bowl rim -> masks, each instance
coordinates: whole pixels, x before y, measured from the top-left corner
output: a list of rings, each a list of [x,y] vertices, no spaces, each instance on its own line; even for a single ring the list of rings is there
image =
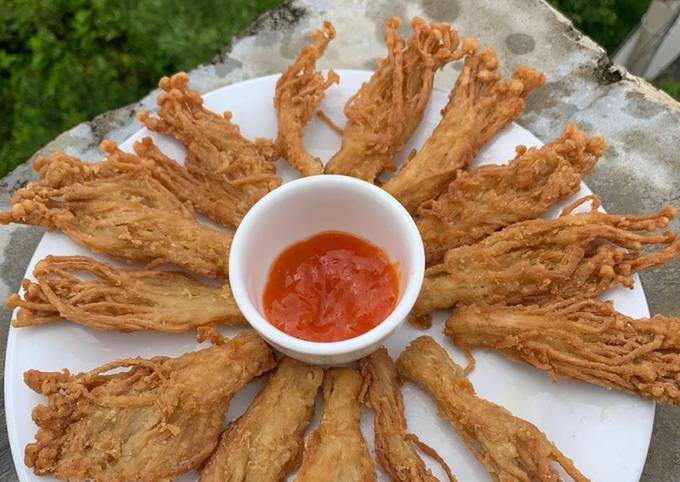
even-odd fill
[[[415,222],[408,211],[393,196],[374,184],[350,176],[325,174],[300,178],[285,183],[268,193],[255,203],[242,219],[233,236],[229,256],[229,282],[234,300],[248,322],[258,333],[273,344],[290,351],[313,356],[336,356],[359,351],[378,343],[390,336],[405,320],[412,308],[420,292],[424,278],[425,264],[424,246]],[[403,273],[408,277],[404,284],[405,288],[399,301],[387,318],[370,330],[356,337],[336,342],[317,342],[299,339],[276,328],[260,314],[251,301],[244,283],[245,273],[242,254],[247,247],[243,241],[249,231],[272,206],[276,206],[282,198],[293,195],[297,191],[308,189],[312,185],[320,185],[326,190],[340,187],[362,190],[375,200],[396,213],[399,220],[400,230],[404,235],[413,261],[412,273]]]

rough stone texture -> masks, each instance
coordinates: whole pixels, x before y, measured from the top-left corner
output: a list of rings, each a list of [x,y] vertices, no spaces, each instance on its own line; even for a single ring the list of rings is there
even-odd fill
[[[546,72],[547,85],[529,98],[527,113],[519,122],[545,141],[557,137],[567,121],[574,120],[589,132],[605,134],[611,148],[588,182],[610,212],[647,213],[666,203],[680,201],[680,173],[677,149],[680,144],[680,105],[645,82],[612,65],[602,49],[575,29],[568,20],[540,0],[511,0],[503,2],[492,0],[420,0],[400,1],[378,0],[299,0],[263,15],[210,64],[201,66],[191,72],[192,85],[203,93],[234,82],[278,72],[284,69],[311,32],[324,18],[333,21],[338,32],[322,62],[323,67],[372,69],[383,52],[382,23],[386,16],[397,15],[405,19],[418,14],[430,20],[454,22],[461,34],[479,37],[481,45],[495,48],[503,62],[504,74],[520,63]],[[99,159],[98,144],[105,137],[121,142],[139,127],[133,116],[139,110],[153,108],[156,91],[137,103],[102,115],[63,134],[40,151],[46,153],[56,149],[87,159]],[[648,460],[642,477],[644,481],[680,481],[680,408],[659,407]],[[17,288],[31,254],[42,234],[40,229],[10,226],[0,230],[0,297],[4,297]],[[642,276],[652,313],[680,314],[680,266],[674,265]],[[25,163],[0,182],[0,208],[6,209],[11,192],[32,178],[29,165]],[[15,479],[4,426],[0,442],[0,482]],[[448,89],[455,78],[455,68],[446,68],[436,79],[436,85]],[[0,344],[3,348],[10,314],[3,311],[0,326]]]

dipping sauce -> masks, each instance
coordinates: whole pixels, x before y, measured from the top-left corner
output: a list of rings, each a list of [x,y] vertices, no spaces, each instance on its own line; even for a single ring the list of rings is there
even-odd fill
[[[272,325],[292,336],[305,340],[320,342],[330,342],[350,339],[368,331],[386,319],[396,305],[399,293],[399,279],[396,271],[383,250],[364,239],[342,232],[327,231],[292,245],[285,249],[273,263],[263,295],[265,316]]]

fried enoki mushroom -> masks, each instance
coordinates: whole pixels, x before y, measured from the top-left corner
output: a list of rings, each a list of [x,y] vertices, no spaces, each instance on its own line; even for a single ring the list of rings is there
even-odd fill
[[[231,121],[231,113],[227,112],[223,115],[219,115],[204,108],[202,96],[188,88],[189,78],[187,74],[182,72],[169,77],[163,77],[159,82],[159,87],[164,91],[158,97],[158,117],[153,118],[146,112],[140,113],[138,119],[149,129],[173,136],[187,148],[186,166],[190,173],[200,180],[211,180],[220,184],[221,188],[239,203],[233,207],[241,216],[258,200],[281,183],[281,179],[276,175],[274,162],[279,157],[271,141],[263,139],[257,139],[253,142],[243,137],[238,126]]]
[[[131,165],[114,160],[98,164],[89,164],[57,152],[49,158],[38,158],[33,165],[42,179],[16,191],[12,197],[10,210],[0,214],[0,224],[18,223],[41,226],[50,230],[59,229],[74,241],[95,251],[118,257],[128,261],[154,265],[169,262],[192,272],[214,278],[226,278],[226,264],[232,235],[198,223],[189,210],[141,165]],[[105,143],[111,158],[115,159],[122,154],[114,145]]]
[[[651,318],[634,319],[617,312],[611,303],[592,299],[571,299],[539,306],[474,305],[458,308],[447,322],[445,332],[461,348],[486,347],[545,371],[554,380],[561,377],[580,380],[607,388],[621,390],[662,403],[680,405],[680,319],[657,315]]]
[[[146,481],[170,480],[199,466],[211,453],[217,444],[231,397],[254,377],[274,367],[275,361],[272,351],[262,339],[252,331],[238,336],[222,345],[184,354],[176,358],[157,357],[150,359],[135,358],[115,361],[88,372],[74,375],[67,370],[56,372],[26,371],[24,381],[32,390],[48,397],[48,404],[35,406],[32,416],[39,429],[34,442],[26,445],[24,462],[38,475],[52,474],[57,480]],[[106,374],[127,366],[129,370]]]
[[[23,300],[19,294],[12,294],[5,303],[8,309],[20,308],[12,324],[16,328],[42,325],[58,321],[65,320],[99,330],[129,332],[140,330],[167,332],[181,332],[212,324],[247,325],[236,305],[228,285],[220,287],[201,283],[182,272],[143,270],[121,270],[86,256],[49,256],[37,263],[33,272],[36,282],[24,278],[22,285],[24,291]]]
[[[376,482],[376,474],[374,466],[360,428],[362,376],[356,371],[348,368],[330,368],[325,376],[322,389],[324,405],[319,428],[307,437],[303,457],[303,464],[295,480],[301,482],[343,481],[348,482]]]
[[[458,33],[447,24],[429,23],[417,17],[412,20],[412,34],[407,43],[396,30],[400,24],[399,18],[391,18],[385,21],[385,41],[387,49],[387,57],[381,60],[376,71],[347,102],[344,110],[347,121],[343,134],[341,149],[332,158],[326,167],[326,173],[349,175],[371,182],[385,169],[394,169],[394,158],[402,149],[421,121],[432,90],[435,72],[448,63],[474,53],[478,41],[471,39],[459,40]]]
[[[277,81],[274,98],[274,106],[276,110],[278,126],[278,134],[276,142],[276,146],[281,155],[285,159],[304,176],[323,174],[324,168],[320,160],[312,156],[305,148],[302,141],[303,135],[303,130],[320,104],[327,88],[340,80],[338,75],[331,69],[325,79],[315,66],[316,62],[323,54],[330,41],[335,37],[335,30],[330,22],[326,21],[323,25],[323,29],[316,31],[313,35],[313,42],[303,48],[296,60]]]
[[[317,366],[311,366],[293,359],[285,357],[279,363],[275,373],[269,376],[265,386],[258,394],[245,413],[229,426],[223,434],[217,448],[201,472],[200,482],[280,482],[300,464],[302,453],[304,433],[313,416],[317,392],[323,380],[323,369]]]
[[[518,147],[516,157],[507,165],[484,165],[472,173],[461,172],[445,193],[436,200],[424,203],[419,209],[417,224],[424,243],[428,265],[439,262],[447,250],[460,246],[475,243],[494,232],[514,223],[539,217],[561,200],[565,199],[579,191],[581,175],[588,175],[607,147],[602,137],[588,137],[573,124],[569,124],[560,139],[539,148]]]
[[[181,201],[190,205],[192,209],[219,224],[230,227],[237,227],[250,206],[248,201],[242,197],[238,189],[225,189],[224,184],[209,178],[198,178],[193,175],[184,167],[162,153],[158,147],[153,143],[152,139],[147,137],[133,144],[136,155],[120,153],[119,157],[126,157],[125,162],[141,162],[162,185],[171,192]]]
[[[447,420],[495,481],[529,481],[556,482],[562,480],[552,464],[556,462],[574,481],[585,482],[589,481],[574,465],[538,428],[529,422],[514,416],[502,407],[478,397],[464,372],[431,337],[423,336],[413,341],[397,359],[397,370],[401,377],[412,381],[427,391],[436,403],[441,417]]]
[[[382,187],[395,197],[413,214],[423,202],[437,198],[457,176],[458,171],[466,168],[485,144],[498,133],[522,114],[525,105],[524,98],[531,92],[545,83],[543,74],[522,66],[515,70],[509,82],[503,80],[497,71],[499,63],[494,50],[488,49],[480,54],[467,57],[463,68],[443,110],[440,122],[418,152],[414,154],[406,161],[397,174]]]
[[[556,219],[547,220],[539,219],[514,224],[473,245],[462,246],[446,252],[443,263],[427,268],[422,290],[411,314],[411,319],[415,324],[428,325],[430,312],[460,304],[471,304],[476,302],[514,304],[539,304],[573,296],[595,297],[615,285],[632,286],[634,273],[663,264],[680,256],[680,240],[676,241],[674,233],[643,234],[668,225],[675,215],[675,208],[668,206],[657,213],[647,216],[632,216],[612,215],[594,211],[576,214],[570,212]],[[643,253],[641,247],[656,245],[668,245],[655,251]]]
[[[368,401],[374,412],[375,451],[377,459],[383,469],[393,482],[438,482],[418,454],[417,449],[421,444],[414,435],[407,434],[403,402],[399,380],[396,368],[385,348],[381,348],[370,355],[360,360],[359,364],[364,380],[364,387]],[[451,482],[456,480],[446,464],[442,464]],[[436,456],[437,460],[442,461],[441,457]],[[432,448],[430,453],[436,453]]]

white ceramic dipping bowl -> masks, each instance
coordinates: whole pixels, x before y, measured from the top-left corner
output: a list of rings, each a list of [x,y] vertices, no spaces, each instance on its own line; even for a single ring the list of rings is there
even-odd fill
[[[316,364],[339,364],[359,359],[375,351],[403,323],[415,302],[423,282],[425,262],[423,245],[417,227],[409,214],[397,200],[375,185],[350,177],[334,175],[318,175],[289,182],[266,195],[251,208],[240,224],[234,236],[229,257],[229,279],[234,298],[239,308],[253,328],[270,344],[283,353],[299,360]],[[325,231],[341,231],[366,239],[384,250],[396,268],[400,280],[398,301],[392,313],[381,323],[369,331],[357,337],[337,342],[312,342],[293,337],[276,328],[265,319],[263,305],[263,294],[272,263],[281,252],[292,244],[303,240]]]

